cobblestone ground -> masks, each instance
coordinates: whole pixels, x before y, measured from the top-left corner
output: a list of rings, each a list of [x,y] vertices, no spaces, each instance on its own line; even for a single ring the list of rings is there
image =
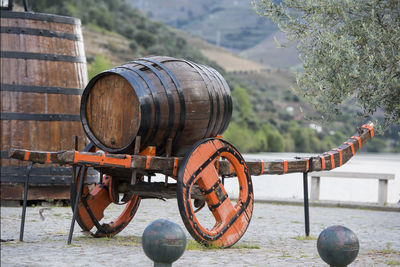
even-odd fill
[[[400,214],[396,212],[386,212],[336,208],[310,207],[311,232],[312,240],[304,240],[303,207],[255,203],[253,217],[247,232],[232,249],[203,249],[197,246],[187,232],[180,218],[176,200],[161,201],[157,200],[143,200],[137,214],[127,228],[116,237],[95,239],[80,232],[79,226],[76,224],[72,246],[66,244],[69,226],[72,213],[70,207],[52,207],[43,211],[44,220],[40,218],[39,210],[44,207],[30,207],[27,211],[24,242],[18,242],[21,208],[1,207],[1,239],[12,241],[1,242],[1,266],[152,266],[152,262],[145,256],[140,244],[140,238],[146,226],[153,221],[160,218],[167,218],[179,224],[186,232],[191,246],[173,266],[328,266],[319,258],[316,247],[316,239],[321,231],[331,225],[340,224],[352,229],[360,240],[360,252],[357,258],[350,266],[387,266],[400,265]],[[120,211],[114,206],[108,214],[112,217]]]

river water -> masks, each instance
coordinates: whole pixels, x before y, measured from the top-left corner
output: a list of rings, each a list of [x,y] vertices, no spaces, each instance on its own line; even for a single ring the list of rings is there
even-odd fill
[[[395,179],[388,182],[388,203],[397,203],[400,199],[400,154],[388,154],[360,153],[351,158],[347,163],[340,167],[335,169],[335,171],[352,172],[379,173],[390,173],[395,174]],[[320,187],[320,200],[346,201],[365,202],[377,202],[378,198],[378,179],[321,178]],[[303,199],[303,190],[302,173],[296,174],[252,176],[255,199]],[[310,156],[310,154],[292,153],[261,153],[259,154],[248,154],[244,155],[246,160],[253,159],[269,160],[284,159],[293,159],[295,156],[304,157]],[[310,186],[310,177],[308,185]]]

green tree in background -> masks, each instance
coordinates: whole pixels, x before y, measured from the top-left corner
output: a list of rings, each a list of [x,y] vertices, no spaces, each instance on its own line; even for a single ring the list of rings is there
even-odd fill
[[[249,97],[247,93],[246,89],[239,85],[236,85],[232,93],[233,102],[233,106],[236,108],[234,116],[241,122],[247,121],[246,122],[254,121],[255,119],[255,115],[252,108]]]
[[[99,73],[110,68],[111,64],[110,59],[107,57],[103,55],[96,55],[94,60],[88,67],[88,76],[89,80]]]
[[[278,4],[272,0],[258,0],[255,4],[256,11],[261,15],[269,18],[275,22],[282,31],[286,33],[289,39],[298,41],[298,48],[303,65],[303,69],[298,73],[297,80],[298,90],[327,118],[331,118],[340,113],[341,108],[346,101],[352,98],[356,98],[356,104],[365,118],[383,111],[384,115],[383,127],[400,123],[400,0],[284,0]]]
[[[241,152],[258,152],[262,151],[281,152],[285,151],[285,144],[283,136],[275,129],[271,129],[267,124],[261,125],[259,120],[255,114],[250,101],[249,96],[245,88],[239,85],[236,85],[233,90],[232,94],[233,102],[233,110],[232,121],[224,134],[224,138],[233,143]]]
[[[268,147],[267,145],[268,150],[263,150],[265,151],[278,152],[283,152],[285,148],[285,144],[283,136],[281,135],[279,131],[275,129],[273,130],[272,130],[266,125],[264,125],[262,129],[267,139],[267,141]]]

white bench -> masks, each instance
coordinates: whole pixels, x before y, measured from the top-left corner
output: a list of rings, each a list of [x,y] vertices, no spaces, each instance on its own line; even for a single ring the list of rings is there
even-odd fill
[[[320,183],[321,177],[346,178],[369,179],[379,179],[378,196],[378,204],[383,205],[387,203],[388,180],[392,180],[395,178],[395,174],[381,173],[371,173],[349,172],[345,172],[327,171],[325,172],[314,172],[310,173],[311,179],[311,188],[310,197],[311,201],[315,201],[319,200],[320,192]]]

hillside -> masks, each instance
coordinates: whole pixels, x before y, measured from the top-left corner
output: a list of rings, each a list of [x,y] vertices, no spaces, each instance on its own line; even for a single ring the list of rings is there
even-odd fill
[[[302,64],[298,58],[298,53],[296,49],[296,45],[292,43],[289,43],[282,32],[277,32],[272,34],[253,47],[240,51],[239,55],[245,58],[259,62],[262,64],[272,66],[276,68],[288,68]]]
[[[89,26],[84,26],[82,30],[84,39],[84,43],[86,56],[89,63],[90,63],[95,59],[97,55],[101,55],[105,56],[110,63],[110,66],[117,66],[122,64],[132,59],[132,52],[129,47],[130,41],[123,36],[118,34]]]
[[[198,37],[193,37],[186,33],[182,33],[189,45],[201,51],[202,55],[209,59],[210,61],[214,61],[226,71],[229,72],[245,72],[260,71],[270,69],[269,67],[265,65],[252,60],[249,60],[224,48],[211,44],[205,41]]]
[[[171,1],[157,0],[146,1],[140,0],[130,0],[132,5],[148,15],[151,19],[162,22],[175,28],[188,32],[209,42],[232,50],[243,50],[252,47],[260,42],[267,36],[277,31],[277,27],[271,22],[257,16],[254,11],[250,0],[222,0],[218,1],[208,0],[197,1],[181,0],[169,0]]]
[[[119,65],[132,59],[132,52],[129,46],[131,41],[125,37],[114,32],[110,32],[100,28],[93,27],[93,25],[83,26],[83,32],[85,43],[85,49],[88,60],[90,62],[98,55],[105,55],[110,61],[110,65],[113,66]],[[266,70],[269,68],[264,65],[254,61],[246,59],[227,50],[208,43],[198,38],[189,36],[188,34],[178,31],[174,29],[170,29],[170,31],[183,38],[189,46],[200,52],[202,56],[210,61],[215,63],[227,72],[249,72]]]
[[[180,0],[164,1],[160,0],[144,1],[130,0],[133,6],[145,13],[151,18],[186,32],[194,36],[199,37],[214,45],[233,51],[242,57],[262,64],[268,67],[279,68],[288,68],[299,64],[297,52],[294,45],[284,49],[278,48],[274,39],[275,37],[280,41],[284,42],[284,37],[277,29],[277,27],[268,20],[257,16],[249,0],[224,1],[188,1]],[[216,57],[215,53],[210,53],[209,56]]]

